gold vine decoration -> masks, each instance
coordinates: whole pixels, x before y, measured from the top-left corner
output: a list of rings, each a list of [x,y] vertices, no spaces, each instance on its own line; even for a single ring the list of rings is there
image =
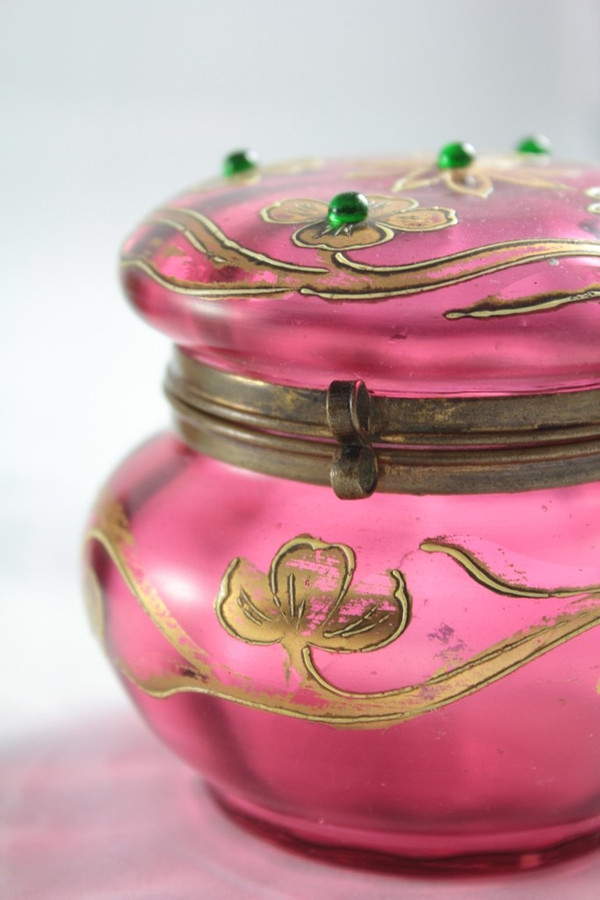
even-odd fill
[[[342,727],[365,728],[402,722],[455,702],[499,680],[565,642],[600,624],[600,585],[553,589],[529,587],[504,581],[462,546],[439,539],[424,541],[419,548],[425,552],[441,552],[456,562],[470,578],[498,595],[537,599],[566,598],[575,600],[566,611],[519,632],[451,668],[440,670],[422,683],[369,694],[346,691],[328,681],[312,657],[313,648],[345,653],[375,651],[399,638],[409,626],[413,602],[403,574],[397,568],[388,572],[392,589],[381,595],[354,587],[355,556],[350,547],[301,535],[283,545],[276,554],[268,573],[262,573],[246,559],[234,558],[225,572],[214,608],[221,624],[232,637],[252,645],[281,644],[287,656],[288,691],[269,692],[255,688],[246,676],[219,664],[178,623],[137,562],[134,541],[124,509],[117,501],[105,506],[95,527],[87,534],[87,544],[101,544],[122,577],[130,593],[177,654],[178,659],[159,672],[139,674],[113,652],[102,589],[91,566],[88,570],[86,598],[92,623],[113,663],[134,685],[153,697],[164,698],[182,692],[199,692],[266,711]],[[300,677],[300,687],[290,687],[289,676],[293,669]]]
[[[349,258],[346,252],[390,240],[396,231],[438,230],[456,224],[455,210],[434,207],[418,209],[418,203],[410,198],[378,196],[374,219],[365,226],[363,237],[356,231],[328,233],[323,223],[325,204],[312,200],[287,200],[267,207],[262,213],[263,219],[280,225],[306,223],[293,234],[296,243],[317,249],[321,265],[311,266],[282,261],[243,246],[226,235],[210,218],[195,210],[177,207],[166,208],[155,215],[153,222],[177,231],[193,249],[206,257],[217,272],[226,267],[239,273],[237,280],[198,281],[178,278],[159,270],[149,251],[147,255],[124,256],[121,265],[124,270],[140,271],[156,283],[172,292],[212,301],[229,298],[262,297],[280,298],[293,293],[316,297],[331,302],[378,302],[394,297],[414,295],[462,283],[518,266],[565,257],[600,257],[600,241],[572,239],[528,239],[493,243],[420,262],[391,266],[369,264]],[[575,291],[551,305],[546,298],[534,296],[520,299],[520,309],[496,297],[481,301],[487,311],[479,315],[478,308],[451,311],[445,314],[451,319],[467,316],[484,317],[494,305],[499,315],[538,311],[596,298],[594,285],[586,291]]]

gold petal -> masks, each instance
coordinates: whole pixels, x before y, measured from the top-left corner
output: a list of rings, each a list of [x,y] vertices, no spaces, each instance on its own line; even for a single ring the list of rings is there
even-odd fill
[[[430,164],[418,167],[413,169],[406,175],[398,179],[392,188],[392,192],[399,192],[405,190],[420,188],[432,185],[440,180],[440,173]]]
[[[306,636],[307,641],[315,630],[323,626],[336,611],[347,591],[354,572],[355,560],[353,551],[343,544],[330,544],[305,536],[300,536],[282,546],[274,558],[269,575],[270,588],[286,622],[286,631]]]
[[[292,239],[296,245],[303,247],[310,247],[333,251],[344,251],[372,246],[389,241],[393,236],[393,232],[388,228],[368,222],[350,226],[344,226],[336,231],[329,230],[328,222],[324,221],[317,224],[307,226],[295,232]]]
[[[367,198],[369,202],[369,216],[374,221],[387,223],[388,217],[412,209],[416,209],[419,205],[417,200],[409,197],[387,197],[383,195],[368,195]]]
[[[600,203],[593,203],[587,207],[587,211],[592,213],[595,214],[600,215]]]
[[[230,564],[222,580],[219,595],[216,602],[216,610],[220,623],[231,635],[248,643],[257,644],[271,644],[281,640],[285,632],[285,620],[272,595],[267,576],[258,570],[245,558],[236,558]]]
[[[447,186],[452,190],[464,194],[478,196],[482,198],[488,197],[493,191],[493,184],[491,179],[487,174],[482,171],[469,167],[465,169],[450,169],[446,170],[442,173],[442,177]]]
[[[391,227],[399,231],[414,232],[421,232],[439,230],[458,223],[457,217],[454,210],[441,207],[429,207],[410,211],[387,217],[385,221]]]
[[[328,210],[327,204],[323,201],[312,199],[294,198],[296,199],[287,199],[277,202],[262,210],[261,215],[264,221],[279,224],[303,224],[318,221],[326,218]]]
[[[310,640],[311,644],[330,651],[343,652],[370,651],[388,644],[402,633],[408,624],[411,613],[411,598],[408,592],[404,578],[400,571],[394,569],[391,573],[393,587],[388,595],[379,595],[354,592],[348,594],[344,602]]]
[[[500,180],[520,186],[525,186],[534,188],[556,190],[561,189],[566,190],[570,190],[569,186],[557,181],[546,178],[539,177],[538,175],[528,172],[521,172],[498,170],[500,171],[493,171],[492,175],[495,180]]]

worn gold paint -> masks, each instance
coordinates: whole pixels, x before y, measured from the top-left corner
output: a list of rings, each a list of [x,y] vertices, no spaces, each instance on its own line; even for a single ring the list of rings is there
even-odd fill
[[[592,284],[584,290],[576,292],[550,292],[522,297],[516,300],[505,300],[492,296],[469,307],[447,311],[444,315],[448,319],[501,317],[551,311],[567,305],[586,302],[600,299],[600,284]]]
[[[281,643],[292,657],[304,644],[335,652],[373,651],[391,643],[405,630],[410,620],[411,602],[403,575],[396,570],[389,572],[393,588],[389,597],[372,594],[362,588],[355,592],[350,589],[356,566],[355,555],[351,548],[342,544],[329,544],[306,535],[297,537],[283,545],[275,555],[267,575],[259,572],[245,559],[234,559],[224,575],[216,604],[216,610],[220,623],[231,635],[248,643],[262,644]],[[348,609],[363,607],[361,614],[349,614]],[[328,586],[322,582],[323,576],[333,582]]]

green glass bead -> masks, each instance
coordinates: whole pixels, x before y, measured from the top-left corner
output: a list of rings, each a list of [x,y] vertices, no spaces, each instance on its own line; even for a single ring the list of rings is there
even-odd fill
[[[532,135],[523,139],[516,147],[517,152],[522,153],[526,153],[546,155],[550,155],[551,151],[551,146],[548,138],[543,135]]]
[[[230,154],[223,160],[223,173],[227,178],[256,168],[258,164],[258,156],[253,150],[241,150]]]
[[[473,163],[476,157],[476,152],[474,148],[470,143],[464,142],[457,142],[447,144],[442,148],[438,156],[438,168],[443,169],[464,168]]]
[[[369,205],[367,198],[363,194],[354,192],[345,192],[337,195],[330,201],[328,212],[328,222],[332,228],[337,228],[346,224],[355,224],[363,221],[368,217]]]

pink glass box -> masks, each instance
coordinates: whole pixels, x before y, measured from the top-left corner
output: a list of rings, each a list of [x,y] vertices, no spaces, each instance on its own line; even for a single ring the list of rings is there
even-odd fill
[[[146,218],[124,245],[121,264],[125,292],[140,314],[177,344],[166,382],[175,428],[141,446],[119,468],[100,493],[86,540],[86,595],[94,628],[126,689],[155,732],[200,772],[221,804],[248,823],[330,854],[408,859],[421,864],[535,864],[595,841],[600,831],[600,291],[600,169],[578,163],[555,163],[542,139],[528,139],[512,154],[479,157],[469,144],[448,144],[436,157],[381,160],[301,161],[263,168],[246,152],[226,158],[223,177],[192,188]]]

